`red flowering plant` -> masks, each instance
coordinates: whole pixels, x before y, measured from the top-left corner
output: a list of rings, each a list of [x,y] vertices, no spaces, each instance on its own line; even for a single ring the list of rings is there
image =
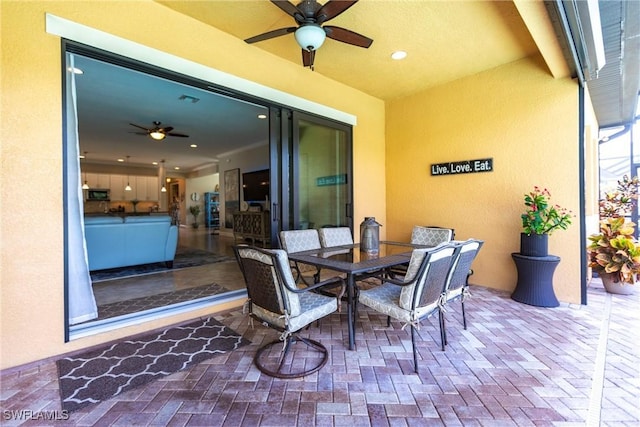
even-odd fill
[[[528,235],[535,234],[550,234],[559,229],[566,230],[571,223],[572,214],[571,211],[556,204],[554,206],[550,201],[551,195],[548,189],[535,186],[533,191],[525,195],[524,202],[527,209],[521,216],[522,222],[523,232]]]

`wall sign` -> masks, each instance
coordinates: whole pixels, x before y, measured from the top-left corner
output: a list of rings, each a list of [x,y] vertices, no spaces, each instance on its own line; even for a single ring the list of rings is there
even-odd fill
[[[468,173],[489,172],[493,171],[493,158],[487,158],[485,159],[481,159],[433,164],[431,166],[431,176],[442,175],[461,174]]]
[[[343,184],[347,183],[347,174],[340,174],[342,175],[337,175],[320,177],[316,178],[316,186],[327,186]]]

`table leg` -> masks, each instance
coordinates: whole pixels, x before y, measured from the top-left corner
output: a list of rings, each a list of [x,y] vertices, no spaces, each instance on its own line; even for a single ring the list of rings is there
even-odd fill
[[[355,283],[354,278],[352,274],[347,274],[347,283],[348,315],[348,323],[349,345],[349,350],[355,350],[355,321],[354,317],[355,309],[355,304],[356,302],[354,296],[355,288]]]

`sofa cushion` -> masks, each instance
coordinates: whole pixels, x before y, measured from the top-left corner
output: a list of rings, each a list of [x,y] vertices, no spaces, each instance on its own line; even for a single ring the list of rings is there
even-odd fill
[[[177,246],[178,235],[176,226],[171,224],[171,218],[167,215],[164,216],[128,216],[123,219],[119,217],[85,217],[85,233],[90,271],[96,270],[160,262],[170,262],[174,259]]]
[[[90,225],[111,224],[119,224],[123,223],[123,218],[116,216],[100,216],[96,217],[85,217],[84,219],[85,225]]]
[[[123,219],[125,223],[171,223],[171,217],[167,215],[162,216],[128,216]]]

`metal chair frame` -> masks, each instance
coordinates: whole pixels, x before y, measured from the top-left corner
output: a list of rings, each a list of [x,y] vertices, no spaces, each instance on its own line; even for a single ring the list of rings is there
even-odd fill
[[[304,288],[290,286],[289,282],[295,283],[290,271],[283,271],[282,266],[277,258],[277,250],[269,250],[246,245],[240,245],[233,248],[247,287],[249,315],[266,326],[281,332],[280,338],[266,344],[257,350],[253,362],[260,371],[270,376],[278,378],[296,378],[309,375],[321,369],[328,362],[328,351],[324,345],[317,341],[299,336],[298,331],[324,316],[313,318],[292,331],[290,327],[289,317],[292,312],[286,292],[297,294],[313,291],[328,285],[334,286],[340,282],[343,294],[346,289],[346,284],[342,278],[334,277]],[[302,342],[312,349],[320,353],[320,361],[314,365],[307,366],[301,371],[295,371],[283,372],[286,358],[292,346],[297,342]],[[275,345],[283,345],[275,368],[270,368],[262,356],[270,351]],[[258,315],[254,310],[254,305],[262,311],[276,315],[278,319],[284,318],[284,326],[276,324],[265,315]],[[271,262],[264,262],[253,255],[261,254]],[[342,294],[337,297],[336,311],[340,311],[340,301]],[[316,298],[326,298],[318,294]]]

